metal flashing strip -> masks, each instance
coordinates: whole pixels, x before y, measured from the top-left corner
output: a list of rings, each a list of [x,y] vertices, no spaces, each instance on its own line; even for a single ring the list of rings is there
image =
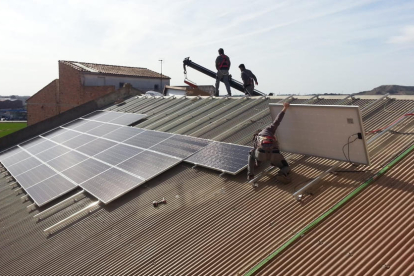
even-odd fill
[[[73,64],[79,67],[81,67],[81,68],[90,72],[97,73],[99,73],[99,71],[88,67],[79,63],[75,62],[73,62]]]

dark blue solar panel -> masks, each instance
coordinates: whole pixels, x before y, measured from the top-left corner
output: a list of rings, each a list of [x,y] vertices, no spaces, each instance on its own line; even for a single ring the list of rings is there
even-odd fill
[[[99,153],[112,147],[116,145],[116,143],[108,140],[98,138],[92,142],[86,144],[78,148],[77,147],[77,151],[84,153],[90,156],[94,156],[94,155]]]
[[[160,154],[148,151],[145,151],[133,157],[116,166],[125,170],[141,177],[147,179],[151,178],[161,173],[171,167],[181,162],[182,160],[165,156]]]
[[[121,127],[121,128],[113,132],[107,134],[103,136],[105,138],[120,142],[122,142],[134,136],[143,132],[145,130],[132,127]]]
[[[88,159],[62,172],[65,175],[78,184],[80,184],[85,181],[110,168],[110,167],[98,161],[92,159]]]
[[[175,135],[162,142],[151,147],[150,149],[159,152],[180,158],[184,159],[198,151],[206,146],[211,143],[211,141],[203,139],[187,136],[179,135]]]
[[[90,179],[82,184],[81,183],[81,187],[96,197],[101,201],[106,204],[107,204],[122,195],[135,188],[144,182],[144,181],[119,170],[115,168],[111,168],[111,169],[95,177]]]
[[[164,140],[172,136],[173,135],[169,133],[146,130],[146,131],[129,139],[124,141],[124,143],[128,144],[147,149]]]
[[[76,188],[78,186],[71,182],[60,175],[55,175],[41,182],[40,182],[35,185],[30,187],[26,191],[38,206],[42,206],[49,202],[70,191]]]
[[[72,149],[74,149],[86,144],[93,141],[97,139],[98,138],[89,135],[83,134],[79,135],[74,138],[63,143],[63,145],[68,147]]]
[[[94,156],[96,158],[112,165],[116,165],[137,154],[141,152],[143,150],[125,145],[119,144]]]
[[[6,168],[13,176],[16,176],[34,168],[42,164],[42,163],[35,158],[34,157],[30,157],[26,159],[15,164]]]
[[[82,154],[72,151],[71,151],[48,162],[48,164],[56,170],[60,172],[69,168],[89,158]]]
[[[184,160],[185,161],[202,166],[203,166],[221,171],[227,172],[231,174],[236,174],[242,170],[247,166],[248,155],[251,149],[251,147],[242,146],[238,145],[222,143],[218,142],[214,142],[209,145],[190,157]]]
[[[21,186],[26,189],[50,177],[56,174],[54,171],[45,165],[40,165],[26,172],[15,177],[15,178],[20,185]]]

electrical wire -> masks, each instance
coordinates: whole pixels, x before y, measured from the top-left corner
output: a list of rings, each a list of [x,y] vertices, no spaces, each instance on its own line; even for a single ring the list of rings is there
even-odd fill
[[[346,160],[351,163],[352,163],[350,159],[350,147],[349,145],[356,141],[359,138],[357,137],[354,140],[350,141],[351,137],[355,136],[358,136],[358,133],[351,135],[348,137],[348,142],[342,147],[342,151]],[[344,150],[347,145],[348,147],[348,156],[346,156],[345,151],[346,150]]]
[[[414,113],[408,113],[406,114],[405,114],[401,116],[394,121],[390,124],[386,126],[379,129],[368,131],[367,134],[374,134],[383,130],[395,124],[401,119],[407,116],[413,116],[414,114]]]

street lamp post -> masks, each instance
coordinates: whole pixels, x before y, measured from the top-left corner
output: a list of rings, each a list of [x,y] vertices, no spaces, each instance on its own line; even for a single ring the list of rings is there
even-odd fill
[[[161,64],[161,72],[160,87],[160,91],[162,94],[162,64],[163,60],[161,59],[159,60]]]

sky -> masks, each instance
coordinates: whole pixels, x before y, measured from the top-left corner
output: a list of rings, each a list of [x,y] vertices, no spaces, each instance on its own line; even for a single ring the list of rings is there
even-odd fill
[[[398,1],[352,0],[330,1],[326,0],[270,1],[214,1],[177,0],[173,1],[109,0],[90,1],[40,0],[32,1],[0,0],[0,95],[32,95],[58,77],[58,60],[66,60],[106,64],[144,67],[159,72],[161,68],[159,59],[163,59],[163,73],[171,78],[171,85],[184,85],[182,60],[187,57],[197,63],[214,71],[218,48],[223,48],[233,63],[230,72],[234,79],[240,80],[239,64],[243,63],[257,76],[259,84],[256,88],[264,93],[293,94],[355,93],[390,84],[414,86],[414,1]],[[187,78],[200,85],[214,85],[215,80],[189,68]],[[220,94],[226,94],[223,86]]]

